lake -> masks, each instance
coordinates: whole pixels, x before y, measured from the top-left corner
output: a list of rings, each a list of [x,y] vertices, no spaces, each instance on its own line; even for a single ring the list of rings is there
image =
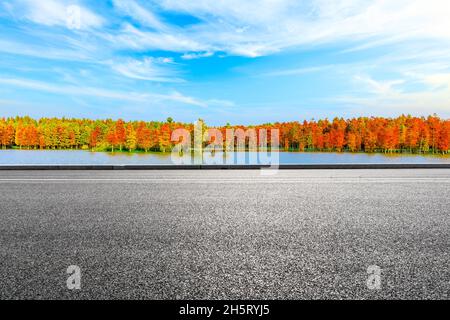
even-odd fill
[[[386,154],[344,153],[281,152],[270,154],[253,152],[241,153],[226,153],[228,154],[217,153],[213,156],[209,153],[197,158],[195,163],[212,164],[265,164],[269,163],[292,164],[415,164],[450,163],[450,155],[432,155]],[[128,164],[132,165],[159,164],[193,164],[194,162],[191,156],[181,157],[177,156],[172,158],[170,153],[166,154],[158,153],[116,153],[58,150],[53,151],[43,150],[0,150],[0,165],[12,165],[16,164],[60,165],[70,164],[81,165],[113,165]]]

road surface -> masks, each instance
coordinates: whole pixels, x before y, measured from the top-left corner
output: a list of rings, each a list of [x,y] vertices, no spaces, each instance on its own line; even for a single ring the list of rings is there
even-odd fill
[[[449,299],[450,290],[450,170],[424,170],[329,170],[283,171],[271,176],[261,176],[259,171],[3,171],[0,177],[0,299],[293,299],[417,299]],[[67,267],[77,265],[81,271],[81,290],[68,290],[67,285]]]

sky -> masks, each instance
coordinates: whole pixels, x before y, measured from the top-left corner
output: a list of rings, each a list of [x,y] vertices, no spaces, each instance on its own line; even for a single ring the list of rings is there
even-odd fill
[[[252,124],[340,117],[417,115],[426,116],[435,113],[444,118],[450,118],[450,0],[218,0],[100,0],[94,1],[72,0],[0,0],[0,117],[27,115],[35,117],[121,118],[127,120],[164,120],[170,116],[177,121],[192,122],[200,118],[213,125],[231,124]]]

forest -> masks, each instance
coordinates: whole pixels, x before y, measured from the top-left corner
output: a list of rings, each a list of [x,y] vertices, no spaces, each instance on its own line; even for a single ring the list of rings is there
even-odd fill
[[[233,126],[213,127],[225,133],[226,129],[256,129],[256,133],[261,129],[278,129],[280,133],[279,141],[281,150],[290,151],[372,152],[443,153],[448,153],[450,148],[450,119],[442,119],[435,115],[424,117],[414,117],[407,114],[394,118],[372,117],[361,117],[349,119],[337,118],[330,120],[326,119],[297,122],[271,123],[252,126]],[[2,149],[12,148],[23,149],[79,149],[96,151],[157,152],[169,152],[176,142],[170,140],[173,130],[183,128],[194,134],[194,124],[176,122],[170,117],[164,122],[153,121],[149,122],[142,121],[102,120],[58,118],[49,118],[33,119],[25,115],[24,117],[0,118],[0,144]]]

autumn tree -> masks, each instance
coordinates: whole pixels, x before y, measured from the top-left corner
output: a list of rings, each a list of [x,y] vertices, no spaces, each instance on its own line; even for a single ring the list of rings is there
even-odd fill
[[[165,152],[170,148],[171,144],[171,132],[170,127],[166,124],[164,124],[160,129],[159,139],[158,144],[159,142],[159,149],[163,152]]]
[[[427,117],[415,117],[408,115],[402,115],[396,118],[364,117],[349,119],[335,118],[331,122],[327,119],[278,123],[269,123],[252,126],[234,125],[228,124],[222,127],[211,127],[220,131],[223,137],[222,142],[226,150],[230,150],[237,145],[236,139],[230,141],[226,140],[227,129],[232,131],[254,129],[257,133],[261,128],[266,130],[270,142],[270,129],[278,129],[280,133],[279,141],[284,150],[309,151],[393,152],[430,153],[438,152],[447,153],[449,149],[449,120],[442,119],[435,115]],[[16,117],[14,118],[0,118],[0,145],[1,149],[14,147],[30,149],[68,149],[91,148],[91,150],[121,150],[125,147],[128,151],[141,150],[158,150],[164,152],[172,149],[171,132],[176,129],[184,128],[190,132],[192,139],[194,132],[194,124],[175,123],[170,117],[166,122],[126,122],[120,119],[116,121],[110,119],[104,120],[55,118],[43,118],[36,120],[29,117]],[[247,139],[243,145],[247,150],[249,146]],[[263,140],[257,135],[257,145]],[[203,131],[209,128],[203,122]]]
[[[450,121],[447,121],[442,124],[441,129],[439,133],[438,144],[438,149],[443,153],[448,153],[448,152],[450,148]]]
[[[20,147],[18,148],[21,149],[25,142],[25,131],[22,122],[19,122],[16,129],[15,134],[15,145]]]
[[[117,141],[116,142],[119,146],[119,150],[122,151],[122,147],[126,144],[127,140],[126,132],[124,122],[122,119],[119,119],[116,123],[115,133]]]
[[[132,123],[129,123],[126,128],[126,140],[125,145],[129,152],[131,152],[137,148],[137,138],[136,131]]]
[[[148,128],[144,122],[140,122],[136,131],[137,143],[138,147],[143,149],[146,153],[152,146],[152,138],[150,129]]]
[[[91,132],[89,139],[89,145],[91,149],[93,149],[97,147],[99,140],[101,132],[101,129],[98,127],[94,127],[96,128],[92,131]]]
[[[116,131],[114,127],[110,127],[106,135],[106,140],[109,145],[110,145],[112,153],[113,151],[114,153],[114,149],[119,143],[119,142]]]

